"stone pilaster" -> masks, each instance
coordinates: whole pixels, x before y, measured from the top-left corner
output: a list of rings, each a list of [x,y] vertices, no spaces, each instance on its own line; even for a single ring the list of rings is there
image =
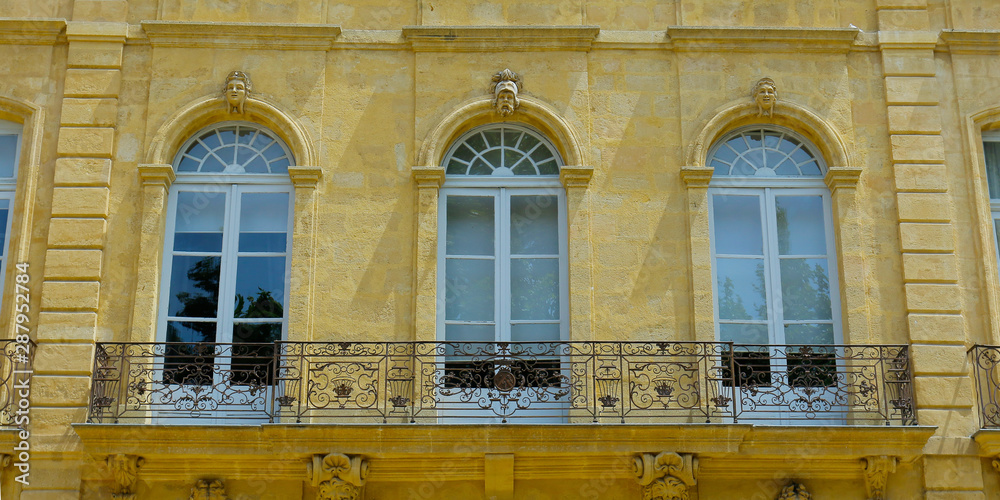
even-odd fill
[[[51,222],[41,283],[37,285],[42,296],[37,323],[37,351],[32,382],[32,422],[46,422],[45,429],[59,429],[59,434],[46,435],[46,430],[37,430],[32,434],[33,451],[66,450],[68,438],[60,425],[84,421],[88,404],[94,344],[97,339],[97,315],[100,299],[110,195],[111,166],[114,155],[122,59],[127,27],[124,21],[124,1],[102,14],[102,9],[116,2],[87,1],[77,6],[80,14],[67,24],[66,38],[69,45],[58,136],[51,207]],[[71,473],[80,463],[59,461],[60,474],[34,474],[35,470],[56,469],[56,463],[37,461],[32,467],[32,481],[22,492],[22,498],[56,498],[79,490],[79,475]]]
[[[879,41],[884,69],[889,133],[897,203],[902,258],[905,302],[910,335],[915,394],[919,423],[939,426],[937,435],[928,442],[924,459],[926,498],[952,498],[959,490],[965,495],[983,490],[979,459],[960,456],[968,443],[967,427],[954,419],[973,419],[974,392],[965,357],[966,333],[955,243],[954,204],[946,160],[940,105],[941,94],[934,51],[939,34],[931,31],[926,0],[878,0]],[[959,462],[969,470],[968,479],[949,473]]]

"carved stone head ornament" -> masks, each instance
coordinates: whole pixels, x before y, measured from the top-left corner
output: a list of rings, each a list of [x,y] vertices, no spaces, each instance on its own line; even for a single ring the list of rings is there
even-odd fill
[[[227,105],[227,109],[229,113],[236,113],[243,114],[245,101],[249,96],[252,89],[252,84],[250,78],[245,72],[239,71],[232,71],[227,78],[223,92]]]
[[[757,105],[758,111],[758,116],[772,116],[774,107],[777,101],[777,90],[775,82],[770,78],[765,77],[759,80],[755,85],[752,92],[752,97]]]
[[[811,500],[812,496],[803,485],[793,482],[782,489],[777,498],[777,500]]]
[[[509,69],[504,69],[493,76],[493,82],[492,91],[494,95],[494,106],[497,112],[503,117],[507,117],[513,114],[520,103],[518,96],[521,86],[521,80],[519,76]]]

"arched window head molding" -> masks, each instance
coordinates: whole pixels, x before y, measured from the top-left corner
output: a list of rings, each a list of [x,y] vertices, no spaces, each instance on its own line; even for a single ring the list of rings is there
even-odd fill
[[[1000,266],[996,257],[1000,251],[997,247],[993,226],[993,211],[991,206],[986,167],[984,160],[983,132],[1000,130],[1000,106],[992,106],[969,115],[965,121],[965,133],[969,158],[970,177],[973,181],[973,204],[976,221],[975,227],[978,234],[982,251],[980,265],[984,273],[982,278],[986,286],[989,311],[988,317],[989,323],[986,327],[987,335],[981,342],[992,344],[1000,342],[997,332],[1000,321]]]
[[[550,139],[564,160],[565,165],[561,169],[560,177],[566,187],[585,185],[589,182],[592,172],[584,145],[572,125],[549,105],[531,96],[519,95],[520,104],[511,120],[504,120],[496,111],[491,97],[485,97],[466,102],[451,112],[428,134],[419,151],[417,164],[413,168],[413,175],[420,185],[427,183],[440,185],[444,178],[444,170],[439,167],[451,144],[463,134],[478,126],[501,121],[519,122],[533,127]]]
[[[0,119],[21,124],[21,147],[17,169],[17,180],[11,225],[12,240],[9,244],[8,262],[28,262],[30,254],[31,234],[34,223],[34,212],[36,201],[37,181],[40,169],[44,118],[44,108],[33,103],[0,96]],[[3,300],[1,313],[3,317],[13,317],[9,312],[14,300]],[[14,338],[16,324],[10,321],[5,338]]]
[[[769,125],[787,128],[810,140],[820,151],[827,165],[826,181],[832,192],[843,187],[855,187],[861,172],[860,168],[855,165],[854,157],[846,147],[841,135],[833,125],[813,111],[799,104],[784,99],[775,103],[772,117],[759,117],[756,103],[741,99],[725,104],[716,110],[688,149],[687,158],[687,166],[682,169],[683,179],[690,184],[694,180],[706,182],[710,176],[703,173],[706,168],[707,154],[712,145],[730,131],[746,125]]]
[[[227,111],[227,104],[224,98],[212,96],[194,101],[170,116],[161,126],[151,140],[145,164],[171,164],[176,153],[184,142],[201,129],[218,122],[231,121],[235,117]],[[291,149],[298,165],[312,166],[317,165],[318,159],[313,143],[306,129],[293,117],[265,99],[254,96],[247,98],[244,105],[245,114],[238,119],[260,124],[277,134]]]

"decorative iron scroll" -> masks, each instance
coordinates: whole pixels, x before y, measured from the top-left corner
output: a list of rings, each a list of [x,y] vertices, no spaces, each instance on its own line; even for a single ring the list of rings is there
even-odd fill
[[[12,339],[0,340],[0,425],[6,426],[13,425],[24,428],[23,410],[20,422],[16,419],[19,401],[23,399],[27,402],[27,396],[23,397],[18,396],[17,386],[19,382],[24,382],[24,378],[30,373],[32,361],[36,347],[34,342],[20,343]]]
[[[902,425],[915,424],[907,346],[752,346],[718,342],[500,342],[478,343],[446,342],[279,342],[271,344],[98,344],[89,421],[93,422],[251,419],[270,422],[400,423],[480,420],[500,422],[523,418],[535,422],[727,422],[769,420],[854,424],[880,423]]]
[[[974,366],[979,406],[981,428],[1000,428],[1000,346],[975,345],[971,350]]]
[[[881,424],[916,425],[916,418],[912,392],[912,380],[907,345],[793,345],[779,346],[757,345],[734,345],[732,357],[733,369],[734,381],[738,389],[736,397],[736,420],[745,419],[756,421],[821,421],[839,424]]]

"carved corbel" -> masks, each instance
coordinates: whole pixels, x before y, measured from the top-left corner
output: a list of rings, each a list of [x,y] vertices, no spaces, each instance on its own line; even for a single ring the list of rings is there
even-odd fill
[[[308,466],[308,473],[313,485],[318,487],[318,500],[358,500],[362,498],[361,492],[368,474],[368,462],[360,456],[350,456],[343,454],[332,453],[325,455],[314,455],[312,462]]]
[[[228,498],[223,480],[217,479],[203,479],[197,481],[191,492],[189,500],[228,500]]]
[[[792,482],[781,490],[775,500],[811,500],[812,496],[806,489],[804,485],[798,483]]]
[[[643,495],[643,500],[689,500],[689,487],[696,484],[695,476],[697,467],[697,459],[691,454],[680,454],[672,452],[662,452],[657,454],[646,453],[636,456],[633,463],[635,475],[640,485],[644,486]]]
[[[134,491],[136,483],[138,479],[139,470],[144,464],[144,458],[136,455],[116,454],[106,457],[106,463],[111,472],[113,478],[115,482],[115,486],[111,496],[113,500],[135,500],[136,496]]]
[[[867,493],[870,500],[884,500],[887,480],[889,474],[895,472],[897,463],[897,458],[893,456],[883,456],[864,457],[863,461],[863,468]]]

